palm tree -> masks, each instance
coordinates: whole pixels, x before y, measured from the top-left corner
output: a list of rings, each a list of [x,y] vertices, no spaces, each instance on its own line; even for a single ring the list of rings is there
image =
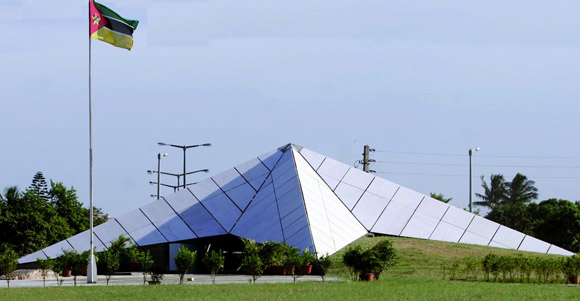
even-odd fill
[[[533,200],[538,198],[537,188],[534,186],[535,182],[527,179],[527,177],[519,173],[518,172],[511,182],[506,182],[507,192],[505,202],[509,204],[520,204],[518,203],[527,204]]]
[[[12,205],[13,205],[20,199],[21,195],[19,190],[17,186],[12,186],[5,188],[4,193],[4,195],[0,194],[0,201],[6,202],[7,204]]]
[[[506,197],[507,193],[506,184],[503,175],[499,174],[492,174],[490,177],[490,184],[489,187],[484,178],[484,176],[481,176],[482,186],[484,190],[484,194],[476,193],[476,196],[483,200],[474,202],[474,204],[477,206],[487,207],[491,209],[502,203],[502,202]]]

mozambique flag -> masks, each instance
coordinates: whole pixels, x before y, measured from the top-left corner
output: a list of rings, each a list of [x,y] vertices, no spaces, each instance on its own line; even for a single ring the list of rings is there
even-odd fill
[[[137,28],[139,21],[124,19],[116,13],[108,8],[92,0],[90,0],[89,6],[90,18],[90,37],[99,40],[109,43],[117,47],[123,48],[131,50],[133,43],[133,31]]]

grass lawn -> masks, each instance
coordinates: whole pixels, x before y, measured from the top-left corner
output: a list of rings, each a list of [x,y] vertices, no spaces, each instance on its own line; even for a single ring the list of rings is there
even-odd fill
[[[373,238],[364,238],[357,240],[354,244],[370,246],[383,239],[392,240],[399,256],[399,263],[396,267],[381,275],[381,279],[372,283],[347,281],[337,282],[310,282],[266,284],[167,285],[153,286],[117,286],[22,288],[0,289],[0,297],[4,300],[29,300],[142,299],[155,300],[188,299],[247,299],[251,300],[294,299],[302,300],[335,299],[339,300],[356,299],[415,299],[448,300],[483,299],[520,300],[524,299],[545,300],[578,299],[580,295],[580,287],[557,284],[530,284],[453,281],[441,279],[441,263],[446,260],[452,260],[470,256],[481,258],[491,251],[497,255],[510,254],[522,254],[526,256],[536,256],[540,254],[485,247],[414,239],[385,237]],[[350,279],[348,271],[341,262],[343,250],[332,257],[333,265],[329,274],[339,276],[343,279]]]

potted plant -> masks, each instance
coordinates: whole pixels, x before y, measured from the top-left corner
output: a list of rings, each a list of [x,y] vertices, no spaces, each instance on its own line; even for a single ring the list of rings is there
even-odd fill
[[[71,267],[72,275],[74,276],[73,280],[74,282],[74,286],[76,286],[77,282],[77,276],[82,275],[83,270],[88,264],[89,255],[89,251],[86,251],[81,254],[80,254],[75,251],[71,252],[72,255],[71,260]]]
[[[56,259],[58,260],[60,265],[59,265],[62,278],[63,277],[71,277],[72,275],[72,268],[75,257],[76,251],[63,250],[63,254],[59,257]]]
[[[312,269],[313,265],[312,264],[315,260],[316,259],[316,255],[309,250],[309,248],[307,248],[303,251],[302,256],[302,272],[304,275],[308,275],[312,273]]]
[[[139,257],[140,253],[136,246],[132,245],[131,247],[127,248],[124,255],[127,262],[129,271],[135,271],[139,270]]]
[[[215,278],[220,269],[224,268],[225,258],[222,254],[221,250],[217,253],[214,249],[210,252],[206,253],[203,259],[203,264],[210,270],[212,279],[212,283],[215,283]]]
[[[287,253],[285,258],[284,265],[288,274],[289,274],[293,277],[293,281],[296,282],[296,278],[300,275],[302,275],[302,268],[301,270],[302,263],[302,259],[299,253],[298,254],[299,249],[297,248],[291,248],[288,253]]]

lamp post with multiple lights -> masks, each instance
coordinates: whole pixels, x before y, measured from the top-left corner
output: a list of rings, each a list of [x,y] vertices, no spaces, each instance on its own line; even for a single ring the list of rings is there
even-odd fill
[[[182,145],[167,144],[162,142],[158,142],[158,145],[165,146],[169,146],[179,148],[183,150],[183,177],[184,179],[183,184],[183,188],[187,187],[186,186],[186,177],[187,173],[186,168],[186,150],[190,148],[193,148],[202,146],[207,147],[211,146],[211,143],[207,143],[194,145],[185,146],[187,145],[180,146]]]
[[[157,199],[160,199],[160,184],[161,166],[161,158],[166,156],[169,154],[165,153],[158,153],[158,168],[157,175],[158,173],[157,188]]]
[[[474,147],[476,148],[470,148],[468,152],[469,154],[469,212],[472,212],[472,159],[471,161],[472,154],[474,151],[478,151],[481,149],[478,147]]]
[[[174,188],[174,191],[178,191],[181,186],[180,183],[180,177],[184,175],[182,174],[178,174],[166,172],[162,172],[158,171],[147,170],[147,173],[150,174],[156,173],[160,174],[173,176],[177,177],[177,186],[171,186],[169,187],[178,188],[175,190]],[[188,175],[200,172],[204,172],[207,173],[210,171],[207,169],[200,169],[202,170],[198,170],[186,173]],[[187,185],[190,185],[186,183],[184,183]],[[165,184],[160,184],[163,185]]]

